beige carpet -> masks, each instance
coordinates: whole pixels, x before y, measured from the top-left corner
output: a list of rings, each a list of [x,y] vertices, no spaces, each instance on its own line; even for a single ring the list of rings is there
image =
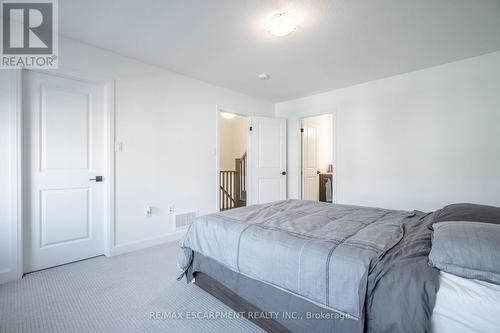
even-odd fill
[[[21,281],[0,285],[0,332],[5,333],[30,332],[66,333],[89,332],[176,332],[182,333],[199,332],[264,332],[246,319],[237,316],[225,305],[194,285],[176,281],[177,242],[111,258],[99,257],[28,274]],[[160,312],[155,319],[151,319],[151,312]],[[217,316],[224,316],[229,319],[212,319]]]

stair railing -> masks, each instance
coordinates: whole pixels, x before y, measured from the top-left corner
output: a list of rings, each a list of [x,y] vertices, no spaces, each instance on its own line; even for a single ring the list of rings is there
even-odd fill
[[[236,187],[236,192],[238,197],[238,201],[242,201],[240,200],[246,201],[246,185],[247,163],[247,155],[248,154],[244,153],[241,158],[239,158],[235,159],[235,168],[238,179]]]
[[[220,171],[220,210],[222,211],[237,207],[235,187],[236,179],[237,179],[236,175],[236,171]]]
[[[247,163],[247,154],[244,153],[241,158],[235,158],[235,171],[230,170],[220,171],[220,210],[222,211],[242,206],[246,206],[246,185]]]

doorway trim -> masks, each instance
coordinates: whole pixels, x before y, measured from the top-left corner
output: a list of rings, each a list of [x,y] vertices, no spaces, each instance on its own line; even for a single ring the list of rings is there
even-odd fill
[[[249,193],[251,189],[250,181],[252,172],[251,167],[249,161],[251,157],[250,154],[250,131],[248,130],[248,126],[251,126],[251,116],[242,112],[240,112],[231,108],[220,105],[216,105],[215,112],[215,147],[213,151],[213,155],[215,156],[215,201],[215,212],[220,212],[220,144],[220,127],[219,116],[221,112],[225,112],[234,114],[238,116],[245,117],[247,120],[246,151],[247,155],[247,166],[246,187],[247,193]],[[249,204],[249,198],[247,194],[247,207]]]
[[[332,144],[331,149],[332,163],[334,166],[332,193],[332,203],[337,203],[338,193],[338,180],[338,163],[337,152],[338,148],[337,129],[337,111],[328,111],[326,112],[313,113],[302,116],[298,118],[298,129],[299,151],[298,157],[299,161],[299,172],[298,176],[299,188],[299,196],[302,201],[304,197],[304,181],[303,158],[304,149],[303,144],[302,120],[308,118],[325,115],[332,115]]]
[[[11,108],[11,124],[10,122],[11,134],[10,141],[13,146],[11,151],[10,162],[10,176],[11,184],[10,193],[11,197],[10,212],[12,229],[16,236],[11,238],[12,244],[11,249],[15,258],[11,261],[16,265],[11,268],[12,275],[9,276],[8,281],[21,279],[23,274],[23,204],[23,151],[22,147],[23,141],[22,131],[23,125],[22,90],[22,70],[16,70],[15,77],[12,83],[10,102],[15,105]]]
[[[85,77],[87,75],[71,74],[67,74],[60,71],[55,72],[43,70],[30,70],[24,70],[88,83],[102,86],[104,92],[105,132],[105,165],[106,173],[104,176],[107,181],[106,191],[105,216],[103,228],[104,235],[103,252],[106,257],[110,257],[117,254],[115,249],[116,245],[115,228],[116,223],[115,214],[115,188],[115,160],[116,154],[115,143],[116,139],[115,134],[115,124],[116,112],[115,108],[116,88],[116,80],[103,80]],[[25,247],[27,224],[31,222],[26,220],[26,205],[24,183],[25,176],[26,171],[29,166],[23,165],[24,156],[26,152],[25,131],[25,117],[26,111],[24,101],[22,75],[23,71],[19,70],[17,78],[17,101],[18,99],[16,129],[19,138],[17,141],[17,170],[18,174],[17,193],[19,198],[17,203],[18,215],[18,255],[17,278],[20,279],[24,274],[24,251]]]

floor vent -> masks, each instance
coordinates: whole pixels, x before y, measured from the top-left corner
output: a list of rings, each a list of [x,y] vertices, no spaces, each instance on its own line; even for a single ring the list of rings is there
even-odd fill
[[[174,220],[175,228],[178,229],[183,229],[188,227],[195,219],[198,213],[194,212],[186,212],[188,213],[184,213],[176,214],[174,216]]]

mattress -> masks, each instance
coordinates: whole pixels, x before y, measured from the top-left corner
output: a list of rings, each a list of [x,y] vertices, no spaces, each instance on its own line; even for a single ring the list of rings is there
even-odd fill
[[[292,332],[313,333],[337,333],[341,332],[358,333],[363,332],[363,322],[345,318],[294,295],[264,283],[235,272],[225,267],[216,261],[199,253],[194,253],[190,269],[194,274],[196,281],[198,281],[196,273],[201,272],[211,277],[255,307],[246,311],[271,314],[271,318]],[[234,298],[223,301],[231,307],[234,302]],[[238,308],[238,312],[243,310]]]
[[[239,276],[241,280],[252,280],[281,292],[286,298],[296,300],[300,299],[327,313],[334,312],[354,321],[344,321],[334,332],[353,333],[353,327],[343,327],[347,323],[358,322],[353,326],[364,327],[365,332],[398,332],[415,333],[428,332],[438,284],[438,271],[428,265],[428,257],[431,247],[431,231],[429,227],[432,221],[433,213],[395,211],[384,209],[292,200],[277,202],[240,208],[199,217],[189,228],[181,243],[178,280],[185,276],[187,282],[193,281],[196,266],[195,253],[210,259]]]
[[[487,333],[500,332],[500,285],[497,285],[482,281],[462,278],[445,272],[440,272],[439,280],[440,286],[437,295],[436,302],[431,319],[431,332],[436,333],[476,332]]]

